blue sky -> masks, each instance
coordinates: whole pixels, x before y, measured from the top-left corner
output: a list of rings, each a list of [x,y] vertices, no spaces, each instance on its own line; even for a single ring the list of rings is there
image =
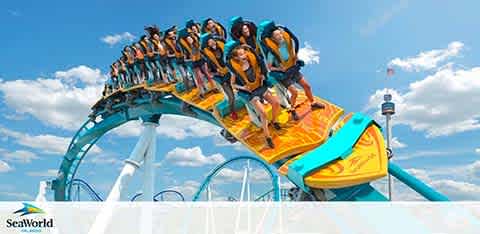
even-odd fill
[[[232,5],[223,1],[144,1],[134,4],[130,1],[83,1],[79,2],[55,1],[44,2],[32,1],[5,2],[0,8],[1,36],[3,42],[0,73],[0,200],[26,200],[35,198],[38,181],[52,178],[59,166],[69,140],[88,115],[88,108],[99,96],[100,86],[109,65],[118,55],[131,34],[138,39],[142,34],[144,25],[155,23],[163,29],[173,24],[182,25],[190,18],[200,20],[206,17],[212,17],[225,24],[230,17],[238,15],[256,22],[265,19],[271,19],[290,28],[300,38],[303,48],[320,56],[319,63],[311,63],[303,70],[316,94],[342,107],[349,112],[364,111],[381,120],[376,113],[385,88],[391,89],[398,109],[393,130],[397,141],[396,162],[455,200],[480,200],[480,133],[479,128],[480,106],[480,34],[476,33],[479,3],[475,1],[418,1],[395,0],[391,1],[304,1],[300,4],[278,1],[243,1]],[[249,153],[238,146],[230,146],[218,139],[217,129],[208,124],[187,119],[168,116],[159,126],[157,162],[163,161],[157,170],[157,190],[173,187],[182,187],[188,195],[215,164],[213,159],[221,160]],[[125,159],[135,144],[139,128],[133,123],[101,138],[96,151],[89,154],[77,177],[86,179],[105,196]],[[237,192],[233,185],[218,184],[218,197]],[[225,181],[237,178],[240,164],[220,178]],[[399,199],[417,199],[400,186],[396,186]],[[395,77],[387,80],[384,72],[388,65],[396,69]],[[107,37],[122,39],[117,43],[104,43]],[[141,187],[134,182],[130,192],[134,193]],[[269,186],[265,183],[259,183],[259,191]],[[181,166],[178,162],[188,162],[195,166]]]

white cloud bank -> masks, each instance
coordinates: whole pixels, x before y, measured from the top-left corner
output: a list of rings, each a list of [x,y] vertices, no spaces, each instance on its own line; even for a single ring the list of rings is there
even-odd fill
[[[455,69],[451,67],[445,67],[421,80],[411,83],[407,91],[403,92],[395,90],[388,90],[392,95],[396,106],[396,114],[393,118],[393,124],[402,124],[410,126],[414,131],[425,131],[428,137],[445,136],[467,131],[475,130],[480,128],[480,108],[475,108],[480,106],[480,67],[476,67],[469,69]],[[380,106],[383,101],[383,96],[387,90],[378,90],[374,94],[370,96],[366,109],[369,110],[376,110],[376,119],[381,121],[383,119],[380,113]]]
[[[17,144],[34,149],[38,150],[42,153],[58,155],[63,155],[66,151],[71,139],[67,137],[61,137],[53,135],[48,134],[36,135],[31,135],[8,129],[0,126],[0,136],[2,136],[13,139]],[[96,154],[102,152],[101,148],[95,145],[91,148],[90,152]]]
[[[449,44],[447,48],[443,49],[437,49],[424,52],[421,52],[417,55],[413,57],[403,58],[395,58],[389,62],[388,66],[393,67],[397,67],[407,71],[416,71],[416,72],[434,69],[434,68],[438,67],[440,63],[445,61],[453,57],[457,57],[460,53],[464,47],[463,43],[458,41],[454,41]]]
[[[199,138],[213,136],[218,135],[221,129],[214,125],[207,122],[188,117],[181,116],[175,115],[162,115],[159,122],[159,126],[157,128],[157,134],[173,139],[178,140],[182,140],[191,137],[195,138]],[[142,128],[140,121],[132,121],[115,129],[113,133],[119,136],[126,137],[139,136]]]
[[[128,32],[126,32],[119,34],[107,35],[101,38],[101,41],[107,44],[112,47],[113,46],[121,42],[130,42],[134,40],[135,38],[136,37],[132,34]]]
[[[0,90],[3,94],[3,98],[6,105],[13,109],[18,113],[22,114],[26,113],[31,115],[45,124],[56,127],[69,130],[75,130],[80,127],[90,112],[90,107],[101,97],[102,85],[106,78],[98,69],[94,69],[81,65],[65,71],[60,71],[56,72],[54,78],[39,78],[31,80],[22,80],[0,81]]]
[[[48,170],[40,171],[32,171],[25,173],[29,176],[34,177],[55,177],[57,174],[58,170],[56,169],[46,169]]]
[[[320,61],[319,51],[318,51],[311,46],[308,42],[304,42],[304,47],[300,48],[298,52],[298,58],[302,60],[307,64],[318,64]]]
[[[21,163],[31,163],[32,161],[33,160],[38,159],[38,158],[36,154],[29,151],[23,150],[15,150],[17,151],[10,152],[6,152],[1,154],[2,158],[7,161]]]
[[[213,154],[208,156],[204,155],[200,147],[197,146],[192,148],[181,148],[177,147],[166,154],[165,160],[175,165],[187,167],[199,167],[207,165],[217,165],[225,161],[225,158],[220,154]]]

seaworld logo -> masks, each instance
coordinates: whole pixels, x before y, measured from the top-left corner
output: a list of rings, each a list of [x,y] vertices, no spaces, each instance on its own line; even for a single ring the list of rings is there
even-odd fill
[[[25,215],[37,213],[46,213],[43,210],[37,207],[27,203],[23,203],[24,207],[23,208],[18,210],[14,212],[14,214],[21,213],[20,217]]]
[[[54,227],[53,218],[48,219],[44,218],[38,219],[40,218],[23,218],[19,219],[20,217],[33,214],[46,214],[43,210],[33,205],[27,203],[23,203],[23,208],[20,209],[13,212],[13,214],[20,214],[19,218],[15,219],[6,219],[6,228],[12,228],[19,229],[23,233],[37,233],[41,232],[43,228],[50,228]]]

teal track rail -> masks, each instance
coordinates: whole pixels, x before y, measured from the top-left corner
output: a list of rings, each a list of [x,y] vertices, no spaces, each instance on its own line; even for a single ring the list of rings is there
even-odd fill
[[[201,185],[199,190],[197,191],[193,197],[193,201],[197,201],[200,197],[200,195],[206,188],[213,178],[224,168],[228,165],[234,162],[244,160],[250,160],[258,162],[263,168],[267,171],[271,178],[273,190],[273,200],[275,201],[279,201],[280,199],[280,189],[277,182],[278,181],[278,177],[276,173],[272,170],[270,166],[262,160],[257,157],[249,156],[239,156],[226,161],[216,167],[209,173],[204,181]]]

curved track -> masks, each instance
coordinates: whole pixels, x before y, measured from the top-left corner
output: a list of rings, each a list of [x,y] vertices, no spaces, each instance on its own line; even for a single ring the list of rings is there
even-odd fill
[[[366,130],[358,131],[360,139],[355,140],[350,132],[368,119],[368,117],[355,118],[349,123],[345,117],[335,129],[333,137],[328,138],[328,132],[334,128],[335,120],[339,120],[342,110],[322,99],[318,99],[331,106],[331,111],[325,112],[328,117],[317,113],[305,112],[305,119],[297,123],[288,123],[289,128],[276,136],[282,145],[274,150],[264,148],[262,141],[258,142],[258,128],[252,126],[245,112],[242,121],[234,123],[226,118],[221,118],[215,108],[224,99],[222,94],[212,94],[204,100],[194,100],[196,88],[191,93],[181,94],[177,93],[174,86],[150,86],[141,85],[127,90],[121,90],[114,94],[101,100],[93,107],[94,111],[88,120],[82,125],[73,138],[63,159],[56,178],[51,185],[55,192],[54,199],[58,201],[72,201],[71,189],[78,167],[87,153],[102,136],[109,131],[132,120],[157,118],[163,114],[170,114],[186,116],[209,122],[222,128],[233,135],[225,137],[232,141],[238,140],[258,156],[243,158],[260,162],[273,178],[277,176],[264,162],[272,163],[283,174],[303,190],[317,197],[319,193],[323,200],[356,201],[384,201],[388,199],[373,188],[368,182],[386,174],[387,168],[387,162],[375,159],[371,160],[370,154],[359,154],[363,149],[357,148],[357,142],[372,141]],[[321,184],[325,182],[325,178],[343,178],[338,170],[329,166],[352,165],[359,162],[376,175],[365,174],[364,178],[356,176],[356,182],[327,188],[334,195],[326,198],[323,187],[312,187],[311,184]],[[379,159],[386,158],[386,153],[383,147],[383,139],[378,128],[374,125],[365,125],[375,129],[375,134],[379,139],[372,149],[377,149]],[[345,150],[337,146],[348,146],[351,150],[338,155],[329,155],[331,151],[325,149],[322,145],[327,145],[331,148]],[[301,171],[304,166],[311,166],[313,161],[313,173]],[[293,137],[288,134],[297,134],[299,129],[307,141],[303,141],[302,137]],[[211,177],[207,177],[195,199],[209,181]],[[222,168],[221,164],[209,175],[213,176]],[[308,177],[316,176],[314,183],[309,183]],[[274,197],[277,201],[279,196],[277,187]],[[189,111],[183,110],[184,106],[189,106]],[[284,146],[292,150],[286,152]],[[311,129],[314,125],[318,130]],[[288,166],[294,161],[294,166]],[[351,154],[355,156],[347,158]]]
[[[234,162],[242,160],[250,160],[258,162],[268,173],[270,176],[272,181],[273,193],[273,200],[275,201],[279,201],[280,199],[280,190],[279,186],[277,182],[278,181],[278,177],[276,173],[272,170],[270,166],[268,165],[263,161],[255,157],[249,156],[239,156],[226,161],[224,163],[220,164],[216,167],[209,173],[197,192],[195,194],[193,197],[193,201],[197,201],[199,198],[201,193],[205,190],[207,186],[215,176],[216,175],[226,166]]]

